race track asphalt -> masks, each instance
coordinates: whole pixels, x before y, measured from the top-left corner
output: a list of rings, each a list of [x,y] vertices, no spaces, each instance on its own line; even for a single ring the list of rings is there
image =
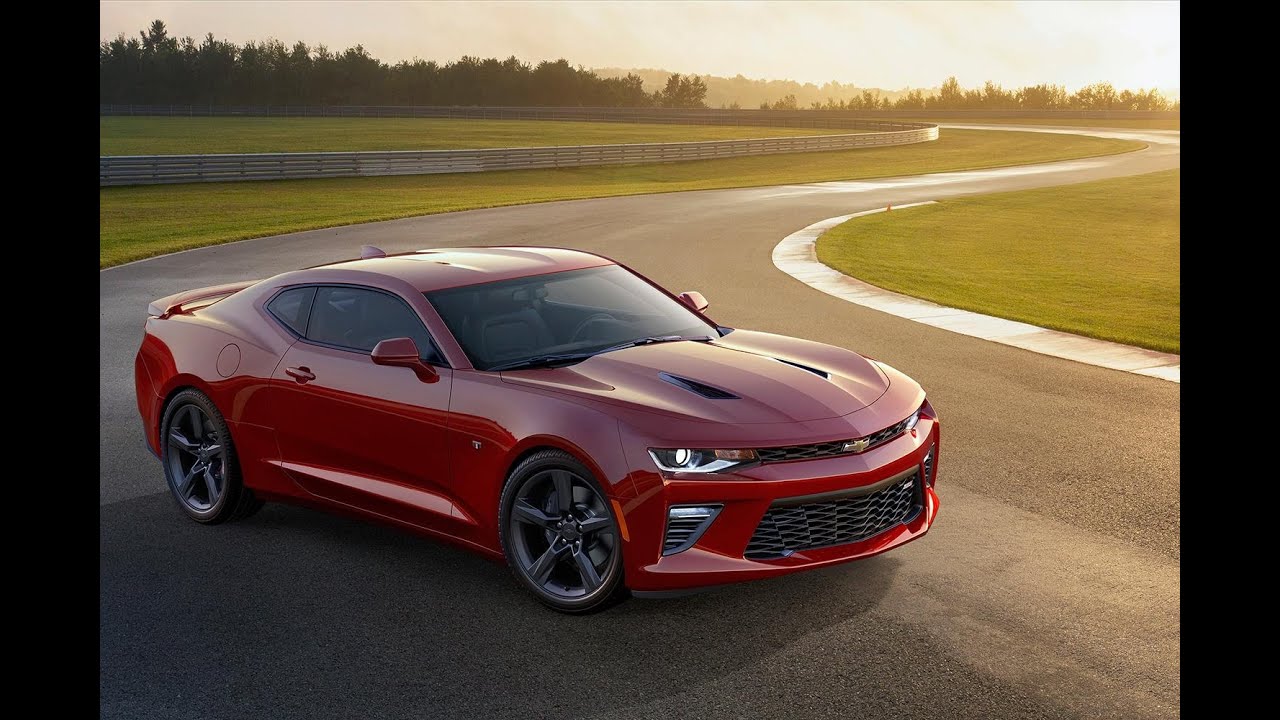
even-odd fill
[[[911,322],[827,296],[776,270],[769,257],[781,237],[823,218],[891,204],[1086,181],[1179,167],[1179,133],[1111,131],[1152,142],[1145,151],[1047,165],[865,181],[664,194],[507,207],[312,231],[195,250],[110,269],[100,273],[101,715],[112,718],[634,718],[845,717],[970,718],[1081,717],[1169,718],[1179,716],[1179,384],[1031,353]],[[355,255],[363,243],[393,251],[468,244],[529,244],[577,247],[616,257],[673,290],[700,289],[721,324],[794,335],[855,349],[899,368],[921,382],[941,416],[946,434],[939,472],[940,516],[929,536],[890,553],[850,565],[671,600],[634,600],[585,619],[560,616],[527,599],[502,566],[396,530],[274,504],[247,521],[207,529],[183,519],[171,504],[159,465],[144,448],[132,387],[132,363],[148,301],[179,290],[250,278]]]

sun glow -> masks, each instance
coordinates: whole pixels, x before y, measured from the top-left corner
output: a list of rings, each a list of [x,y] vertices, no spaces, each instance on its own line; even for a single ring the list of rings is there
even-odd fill
[[[288,43],[300,40],[339,51],[360,43],[374,56],[390,63],[416,57],[444,62],[466,55],[503,58],[514,55],[528,61],[563,58],[588,67],[657,68],[680,72],[822,83],[832,81],[889,89],[936,87],[946,76],[955,75],[963,87],[979,86],[988,79],[1008,87],[1045,83],[1064,84],[1070,92],[1089,83],[1107,81],[1119,88],[1157,88],[1176,98],[1180,74],[1180,7],[1178,2],[253,2],[152,2],[100,2],[100,35],[105,41],[122,32],[131,37],[158,17],[166,22],[171,35],[201,38],[207,33],[239,43],[273,37]]]

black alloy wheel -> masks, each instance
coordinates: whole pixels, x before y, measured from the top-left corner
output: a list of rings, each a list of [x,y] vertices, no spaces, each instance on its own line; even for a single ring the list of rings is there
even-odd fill
[[[257,510],[262,505],[240,481],[232,440],[224,419],[209,398],[199,391],[189,389],[178,393],[166,407],[161,428],[162,463],[171,494],[181,509],[198,522],[213,524],[246,516]]]
[[[504,551],[516,577],[545,604],[561,612],[582,613],[600,609],[620,598],[625,591],[622,585],[621,542],[609,503],[588,469],[569,454],[546,449],[523,460],[511,474],[503,493],[500,525]]]

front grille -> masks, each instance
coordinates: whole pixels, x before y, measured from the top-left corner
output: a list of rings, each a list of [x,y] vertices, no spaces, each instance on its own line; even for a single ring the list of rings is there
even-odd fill
[[[869,494],[843,497],[828,501],[771,507],[764,515],[747,546],[744,556],[749,559],[774,559],[784,557],[794,552],[855,542],[866,539],[912,519],[921,508],[919,474],[915,472],[887,487]]]
[[[909,416],[901,421],[889,427],[865,437],[868,442],[868,450],[891,440],[904,432],[913,416]]]
[[[811,444],[757,449],[758,458],[765,463],[812,459],[840,455],[853,454],[853,450],[845,450],[846,444],[865,440],[867,444],[860,452],[864,452],[892,440],[905,431],[911,417],[909,416],[898,423],[861,438]]]
[[[846,440],[813,444],[758,449],[757,454],[761,461],[766,463],[818,458],[846,454],[844,447]]]

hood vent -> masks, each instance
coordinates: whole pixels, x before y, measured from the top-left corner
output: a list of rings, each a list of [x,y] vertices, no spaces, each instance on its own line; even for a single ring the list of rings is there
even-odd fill
[[[724,390],[693,380],[677,376],[664,372],[660,372],[659,377],[666,382],[706,398],[719,400],[728,399],[740,399],[738,396]]]
[[[780,358],[772,358],[779,362],[790,365],[817,375],[825,379],[829,379],[830,375],[825,371],[812,367]]]

